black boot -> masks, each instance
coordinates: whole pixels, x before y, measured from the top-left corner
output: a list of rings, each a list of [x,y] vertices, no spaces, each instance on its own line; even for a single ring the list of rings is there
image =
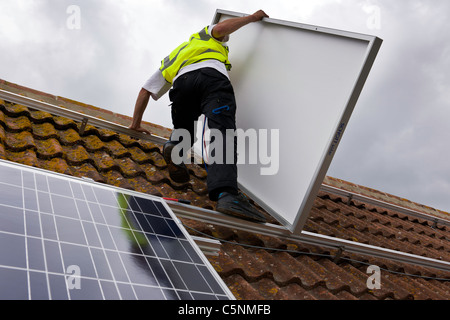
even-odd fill
[[[217,211],[223,213],[243,219],[255,222],[260,222],[264,223],[268,221],[255,207],[250,204],[246,197],[241,194],[237,195],[234,195],[227,192],[223,192],[219,197],[216,208]]]

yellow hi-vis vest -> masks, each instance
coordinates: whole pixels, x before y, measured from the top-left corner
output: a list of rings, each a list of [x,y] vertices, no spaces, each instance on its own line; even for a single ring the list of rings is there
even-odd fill
[[[231,65],[228,59],[229,48],[214,38],[212,36],[209,32],[209,27],[206,27],[198,33],[194,34],[190,37],[190,41],[185,42],[178,47],[168,56],[162,61],[160,69],[164,78],[171,84],[181,68],[201,61],[215,59],[225,64],[227,70],[231,70]]]

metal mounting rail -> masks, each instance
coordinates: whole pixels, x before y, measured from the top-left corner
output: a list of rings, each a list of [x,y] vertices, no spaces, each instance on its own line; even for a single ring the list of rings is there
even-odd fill
[[[191,237],[202,251],[205,255],[214,256],[218,256],[220,250],[221,244],[219,241],[208,238],[195,236],[191,236]]]
[[[10,102],[19,104],[39,110],[47,112],[53,115],[65,117],[81,123],[80,131],[82,132],[88,123],[93,126],[104,129],[108,129],[120,133],[139,139],[151,141],[158,144],[162,144],[168,141],[166,138],[154,135],[149,136],[149,135],[132,130],[124,126],[81,113],[57,106],[31,98],[0,89],[0,98]]]
[[[214,211],[196,207],[176,202],[166,201],[174,213],[181,218],[191,219],[253,233],[261,234],[300,242],[364,255],[373,257],[377,257],[420,266],[424,267],[433,268],[445,271],[450,271],[450,262],[425,257],[402,252],[337,238],[304,231],[299,234],[294,234],[285,228],[281,226],[265,223],[267,224],[255,223],[246,221]]]
[[[356,200],[374,205],[380,207],[398,212],[406,215],[411,216],[432,222],[433,222],[435,227],[438,223],[442,225],[450,226],[450,221],[439,217],[426,214],[425,213],[399,206],[379,200],[348,191],[327,185],[322,184],[320,190],[337,195],[342,196],[348,197],[353,200]]]

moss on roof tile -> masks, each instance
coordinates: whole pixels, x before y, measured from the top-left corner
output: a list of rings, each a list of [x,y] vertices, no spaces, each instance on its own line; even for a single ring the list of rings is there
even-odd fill
[[[89,154],[82,145],[76,145],[74,146],[63,146],[64,154],[67,162],[71,165],[75,166],[80,165],[85,162],[92,161]]]
[[[6,160],[7,158],[6,151],[2,141],[0,141],[0,159]]]
[[[58,133],[52,124],[48,122],[44,122],[42,123],[34,124],[33,122],[32,127],[32,132],[35,137],[41,139],[56,138],[58,137]]]
[[[32,123],[54,122],[53,116],[49,113],[44,111],[36,110],[30,110],[29,112],[31,120],[34,122]]]
[[[64,159],[60,158],[53,158],[47,160],[45,159],[39,160],[39,167],[43,169],[48,170],[55,172],[69,175],[73,175],[72,171],[67,163]]]
[[[24,116],[19,116],[21,117],[6,117],[5,119],[6,125],[11,132],[18,132],[28,130],[26,131],[31,131],[31,123],[28,117]]]
[[[117,158],[119,158],[131,155],[127,148],[126,148],[116,140],[111,140],[113,141],[105,142],[105,146],[109,153],[113,156]]]
[[[89,152],[93,152],[98,151],[104,148],[105,148],[105,143],[101,141],[99,137],[95,135],[89,135],[87,136],[83,136],[82,140],[85,147]]]
[[[70,128],[66,130],[59,130],[58,133],[60,143],[67,146],[69,145],[73,145],[78,143],[81,142],[81,138],[77,131],[71,128]]]
[[[136,146],[134,146],[127,149],[131,152],[131,158],[136,162],[140,164],[148,162],[150,162],[150,159],[148,155],[138,147]]]
[[[39,164],[37,156],[35,151],[31,149],[26,149],[28,150],[21,151],[15,152],[17,151],[6,150],[6,158],[7,160],[30,166],[37,167],[39,166]]]
[[[6,102],[3,106],[5,111],[8,116],[18,117],[19,116],[28,116],[29,114],[29,109],[25,106],[17,104],[7,103]]]
[[[75,121],[67,118],[58,116],[54,116],[53,119],[55,126],[56,129],[61,130],[66,130],[70,128],[74,129],[78,131],[78,129],[77,125]]]
[[[6,136],[6,143],[7,147],[13,151],[18,152],[23,151],[26,149],[33,148],[31,149],[36,149],[36,147],[33,136],[32,136],[31,132],[27,131],[21,131],[23,132],[13,133],[7,133]]]
[[[91,156],[95,163],[96,168],[99,172],[103,172],[113,170],[120,170],[119,166],[116,162],[107,152],[103,151],[99,151],[91,153]]]
[[[6,133],[3,127],[3,126],[0,125],[0,141],[2,144],[5,143],[6,139]]]
[[[39,156],[39,158],[44,159],[48,159],[58,157],[62,157],[64,152],[64,151],[58,140],[54,138],[49,138],[51,139],[41,140],[35,140],[35,143],[37,147],[37,152]]]
[[[83,177],[89,178],[97,182],[105,182],[105,178],[100,174],[99,173],[93,165],[89,163],[81,163],[83,164],[73,166],[73,172],[74,176],[82,178]]]

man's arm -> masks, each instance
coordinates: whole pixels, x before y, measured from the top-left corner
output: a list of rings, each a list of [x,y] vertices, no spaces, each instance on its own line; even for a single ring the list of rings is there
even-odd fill
[[[143,115],[144,112],[148,104],[151,94],[151,93],[143,88],[142,88],[139,93],[136,103],[134,112],[133,119],[131,126],[129,128],[136,131],[142,132],[147,134],[151,134],[149,131],[141,127],[141,123]]]
[[[259,21],[266,17],[269,17],[264,11],[260,10],[249,16],[231,18],[218,23],[214,28],[212,32],[213,37],[219,40],[226,36],[231,34],[239,29],[244,26],[250,23]]]

